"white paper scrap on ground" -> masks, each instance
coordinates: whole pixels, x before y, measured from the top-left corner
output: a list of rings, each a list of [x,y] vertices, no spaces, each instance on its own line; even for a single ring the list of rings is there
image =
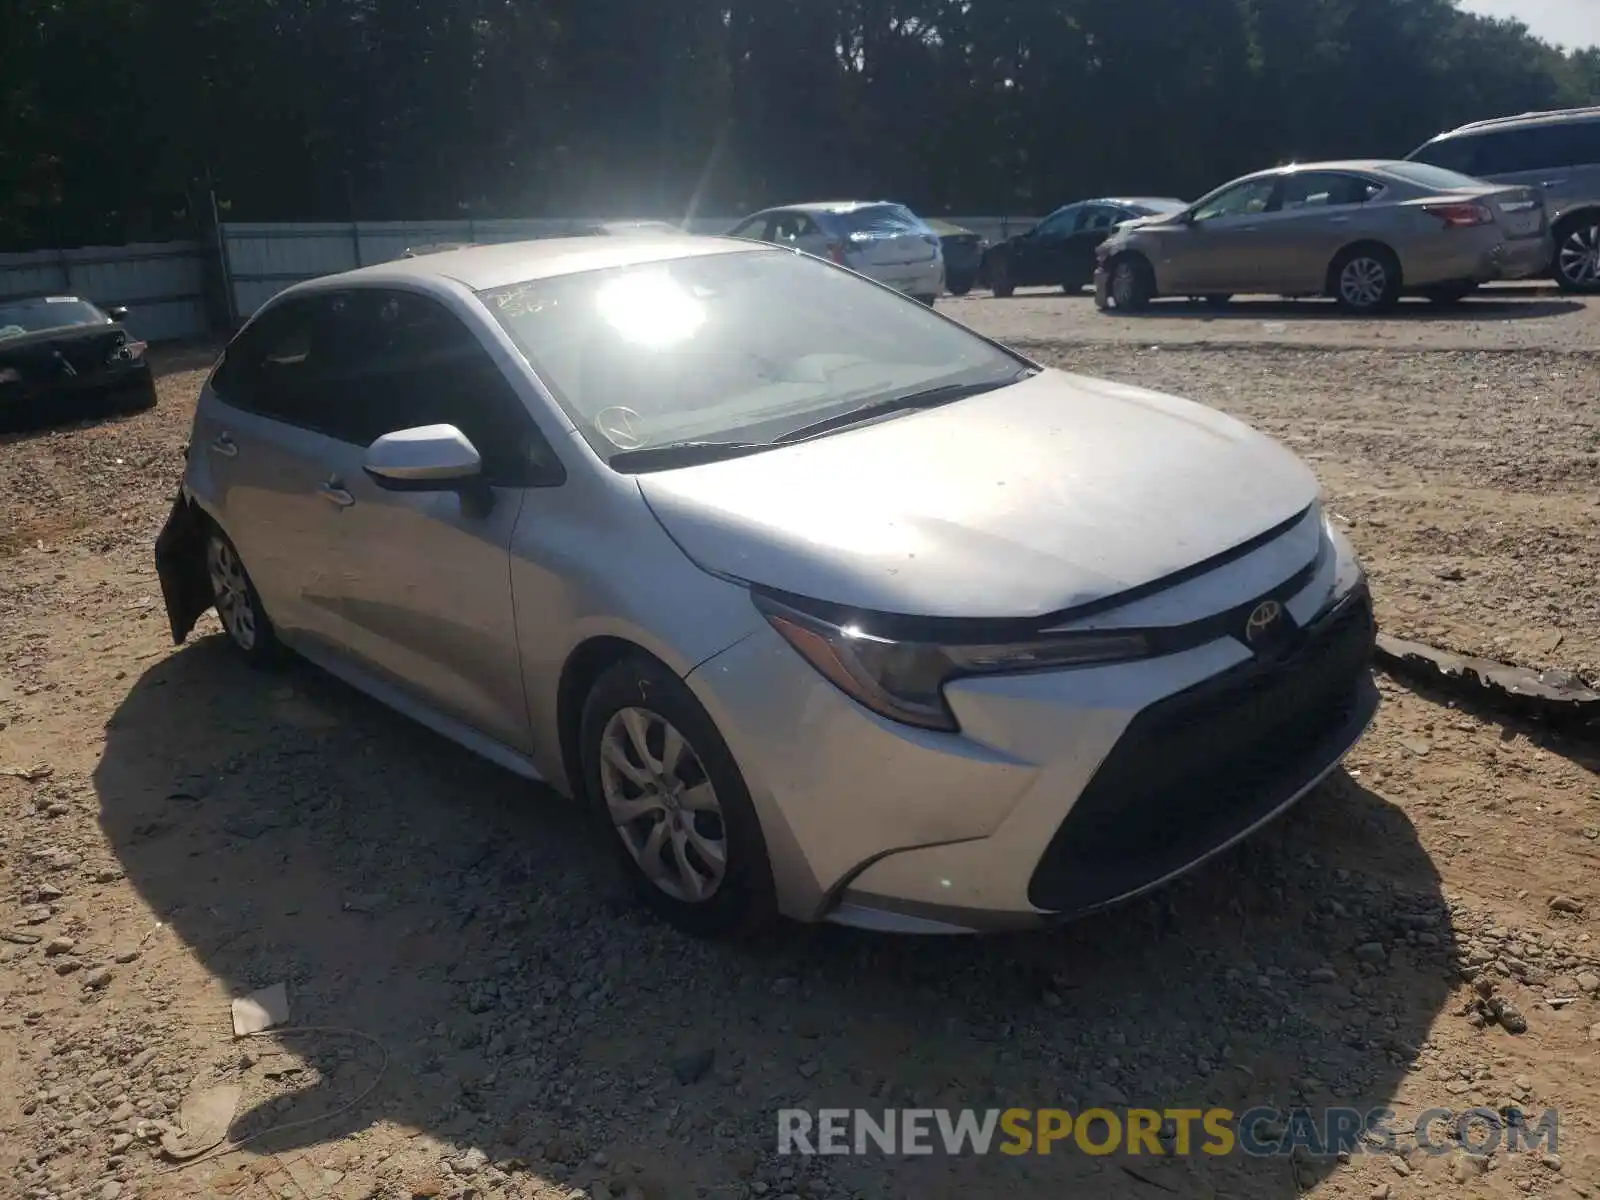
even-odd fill
[[[289,1009],[285,985],[278,983],[244,997],[236,998],[232,1003],[232,1018],[235,1037],[242,1037],[257,1033],[283,1023],[288,1019]]]

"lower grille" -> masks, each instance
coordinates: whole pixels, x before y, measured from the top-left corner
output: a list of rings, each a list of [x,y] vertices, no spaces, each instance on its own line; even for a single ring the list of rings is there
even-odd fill
[[[1364,588],[1323,619],[1305,628],[1297,648],[1273,662],[1254,661],[1149,707],[1134,719],[1053,837],[1029,882],[1029,900],[1047,911],[1082,911],[1153,883],[1232,839],[1284,803],[1339,754],[1363,698],[1362,685],[1368,680],[1375,630],[1370,598]]]

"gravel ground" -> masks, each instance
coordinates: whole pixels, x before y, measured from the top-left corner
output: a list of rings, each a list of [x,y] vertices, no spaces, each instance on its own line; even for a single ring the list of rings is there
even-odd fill
[[[1059,1197],[1537,1196],[1590,1198],[1600,1186],[1600,948],[1592,941],[1600,848],[1600,749],[1458,709],[1385,681],[1379,721],[1339,774],[1276,828],[1153,900],[1045,935],[908,942],[805,928],[743,950],[687,942],[634,911],[587,828],[571,810],[304,667],[266,678],[239,666],[208,622],[186,648],[170,647],[149,550],[177,480],[205,352],[163,355],[162,404],[150,414],[0,439],[0,770],[0,834],[0,1196],[108,1199],[224,1195],[260,1200],[467,1197]],[[1099,317],[1087,299],[1048,296],[950,301],[944,310],[1051,363],[1188,395],[1238,414],[1283,439],[1314,464],[1371,570],[1387,630],[1507,660],[1600,674],[1600,305],[1533,296],[1472,303],[1463,315],[1346,323],[1311,305],[1238,306],[1249,317]],[[1399,1129],[1428,1107],[1560,1110],[1559,1155],[1430,1156],[1405,1146],[1340,1160],[1184,1157],[786,1158],[773,1153],[779,1107],[1227,1106],[1304,1103],[1394,1108]],[[236,1153],[183,1165],[158,1149],[189,1095],[222,1083],[242,1089],[231,1138],[258,1138]],[[235,1041],[228,1000],[284,981],[298,1032]]]

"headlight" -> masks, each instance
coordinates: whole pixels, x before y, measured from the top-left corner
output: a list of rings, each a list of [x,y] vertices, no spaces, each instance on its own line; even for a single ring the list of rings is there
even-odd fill
[[[147,348],[147,342],[130,340],[118,346],[114,349],[108,358],[108,363],[131,363],[141,361]]]
[[[797,609],[758,593],[752,593],[757,607],[780,635],[828,680],[865,707],[892,720],[929,729],[955,731],[958,727],[944,700],[943,685],[958,677],[1066,668],[1138,658],[1150,654],[1150,644],[1142,634],[1116,632],[1069,634],[1010,644],[946,644],[894,640],[872,634],[856,624],[840,624]]]

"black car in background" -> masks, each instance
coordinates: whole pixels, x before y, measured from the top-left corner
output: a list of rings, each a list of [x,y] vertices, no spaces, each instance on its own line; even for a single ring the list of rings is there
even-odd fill
[[[976,232],[937,218],[925,218],[925,222],[939,238],[945,271],[945,288],[951,295],[961,296],[970,292],[978,278],[982,254],[988,242]]]
[[[1185,201],[1168,198],[1103,198],[1072,203],[1058,209],[1028,231],[993,245],[982,256],[978,281],[998,296],[1010,296],[1017,287],[1059,286],[1070,293],[1094,282],[1095,248],[1122,222],[1176,212],[1187,206]]]
[[[0,420],[47,420],[79,415],[88,410],[150,408],[157,396],[144,342],[133,338],[121,323],[127,311],[119,306],[104,310],[75,296],[42,296],[0,300]]]

